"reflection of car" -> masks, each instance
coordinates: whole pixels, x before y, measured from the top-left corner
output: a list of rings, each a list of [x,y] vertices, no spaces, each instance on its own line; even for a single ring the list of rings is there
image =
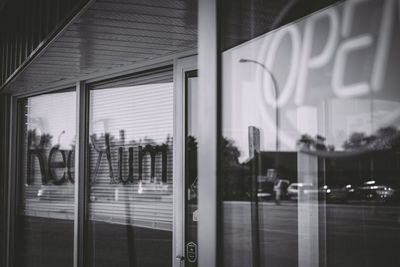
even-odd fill
[[[257,197],[260,199],[271,199],[274,195],[275,194],[274,189],[275,186],[281,189],[281,199],[285,199],[287,194],[287,189],[290,182],[287,180],[283,179],[279,179],[275,181],[273,179],[269,179],[264,177],[259,177],[258,182],[258,188]]]
[[[350,199],[354,191],[354,189],[351,185],[347,185],[343,187],[333,186],[325,186],[323,187],[325,192],[324,198],[328,201],[337,202],[335,201],[341,202],[345,202]]]
[[[305,186],[303,186],[304,194],[308,196],[309,198],[314,199],[324,199],[328,190],[329,191],[331,190],[326,185],[322,187],[318,188],[315,188],[309,185]]]
[[[260,200],[265,199],[271,199],[272,197],[272,193],[263,192],[257,192],[257,196]],[[258,190],[260,191],[260,189]]]
[[[273,187],[273,178],[266,176],[258,176],[257,179],[257,198],[261,199],[260,200],[273,198],[272,197]]]
[[[310,184],[303,184],[299,187],[297,184],[297,188],[302,189],[304,193],[309,199],[320,200],[345,202],[349,199],[351,195],[354,190],[350,184],[344,187],[336,186],[330,186],[326,185],[322,186],[317,189]],[[296,188],[296,184],[293,184],[293,189],[291,188],[290,191],[294,191]],[[297,192],[291,193],[293,199],[295,198],[294,194],[298,194],[298,189]]]
[[[308,190],[309,193],[311,189],[312,191],[312,184],[310,183],[291,183],[287,189],[287,195],[288,199],[297,199],[298,197],[299,191],[303,190]]]
[[[279,187],[281,191],[281,199],[286,199],[288,198],[287,194],[288,190],[287,192],[290,183],[289,180],[283,179],[279,179],[276,185],[278,189]],[[275,193],[276,195],[276,192]]]
[[[364,200],[370,200],[381,201],[385,202],[393,199],[396,195],[396,190],[386,185],[375,185],[375,183],[363,183],[365,184],[359,187],[355,190],[355,195],[357,199]]]

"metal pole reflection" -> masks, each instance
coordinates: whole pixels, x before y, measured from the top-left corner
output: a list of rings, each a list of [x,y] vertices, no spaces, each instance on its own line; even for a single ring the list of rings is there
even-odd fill
[[[278,92],[278,85],[275,77],[273,73],[263,64],[255,60],[249,59],[243,59],[243,58],[238,61],[241,63],[253,63],[258,65],[262,67],[265,72],[267,72],[273,84],[275,101],[275,124],[276,130],[275,143],[275,147],[276,151],[279,151],[279,141],[278,137],[279,127],[279,116],[278,97],[279,97]]]

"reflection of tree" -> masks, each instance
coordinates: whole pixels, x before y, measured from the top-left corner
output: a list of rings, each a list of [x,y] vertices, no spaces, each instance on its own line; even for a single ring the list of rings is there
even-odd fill
[[[228,139],[224,137],[222,139],[222,157],[223,159],[222,164],[228,168],[235,167],[239,164],[240,150],[234,145],[234,141]]]
[[[197,160],[197,153],[198,149],[197,142],[196,138],[191,135],[187,137],[186,160],[186,176],[187,182],[186,180],[187,185],[190,190],[191,194],[193,194],[193,196],[197,196],[198,193],[197,188],[198,184],[197,179],[198,175]]]
[[[39,135],[38,136],[35,129],[31,130],[28,130],[27,133],[28,147],[32,148],[33,149],[43,149],[48,148],[51,146],[52,140],[53,137],[49,134],[43,133],[45,134]]]
[[[239,162],[240,152],[238,148],[234,145],[234,141],[230,140],[225,137],[222,137],[221,148],[221,167],[222,171],[221,173],[223,184],[223,194],[224,200],[244,200],[248,198],[247,194],[250,190],[249,176],[247,167]]]
[[[377,130],[375,134],[369,135],[369,136],[364,133],[359,132],[355,132],[351,134],[349,140],[344,142],[343,147],[346,150],[353,150],[357,149],[364,148],[372,150],[398,150],[400,147],[400,131],[392,126],[384,127]]]
[[[303,134],[297,142],[297,145],[299,149],[304,150],[323,151],[329,150],[330,151],[334,150],[334,146],[325,144],[326,138],[320,135],[315,135],[317,136],[313,137],[307,134]]]
[[[196,138],[192,136],[188,136],[187,141],[187,171],[188,181],[190,185],[194,183],[196,183],[195,182],[197,178],[197,143]]]
[[[359,148],[364,147],[370,143],[373,139],[373,138],[367,136],[363,133],[358,132],[354,132],[354,133],[350,135],[349,140],[345,141],[343,145],[343,148],[346,150],[351,150]]]
[[[343,143],[343,149],[347,151],[355,150],[359,149],[376,150],[400,150],[400,131],[393,126],[389,126],[378,129],[375,134],[370,135],[360,132],[355,132],[351,134],[348,140]],[[320,135],[313,137],[307,134],[303,134],[297,142],[297,146],[299,150],[308,151],[334,151],[334,146],[325,144],[326,138]]]
[[[221,174],[223,193],[223,200],[248,200],[248,192],[250,192],[250,185],[249,181],[250,177],[247,166],[239,162],[240,154],[241,154],[239,150],[235,145],[233,140],[229,140],[227,137],[222,137],[221,144]],[[198,146],[196,138],[192,136],[188,136],[187,141],[187,172],[188,182],[190,187],[194,186],[194,191],[196,191],[197,175],[197,152]]]
[[[377,131],[376,136],[372,136],[371,138],[373,138],[373,142],[371,143],[371,147],[376,150],[399,150],[400,146],[400,131],[393,127],[384,127],[386,128],[381,128]]]
[[[157,145],[157,142],[154,140],[150,138],[146,137],[145,136],[143,140],[139,140],[139,144],[147,145],[151,145],[153,146]]]

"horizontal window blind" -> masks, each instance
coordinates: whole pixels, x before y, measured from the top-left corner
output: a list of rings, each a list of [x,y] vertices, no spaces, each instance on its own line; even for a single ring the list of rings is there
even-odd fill
[[[21,99],[18,104],[18,109],[22,111],[19,117],[21,124],[21,137],[18,141],[21,148],[19,152],[17,192],[18,197],[15,224],[14,238],[15,242],[14,247],[17,252],[14,266],[73,266],[74,228],[74,206],[75,202],[74,177],[74,152],[76,129],[76,93],[72,91],[67,92],[59,92]]]
[[[63,219],[73,220],[74,204],[74,155],[76,120],[76,96],[75,92],[66,92],[62,93],[49,94],[27,98],[24,102],[25,113],[24,116],[25,125],[23,145],[22,164],[22,175],[21,192],[19,204],[19,214],[23,215],[48,218]]]
[[[173,94],[172,67],[167,67],[146,72],[109,82],[93,85],[90,94],[90,188],[89,219],[93,221],[101,221],[116,224],[127,224],[135,226],[172,231],[173,210],[172,203],[173,198],[172,183],[173,175],[172,171],[173,157]]]
[[[121,88],[121,87],[141,85],[163,83],[173,82],[173,66],[166,66],[150,70],[148,70],[130,75],[125,76],[117,79],[103,81],[95,84],[92,87],[93,90],[100,89]]]

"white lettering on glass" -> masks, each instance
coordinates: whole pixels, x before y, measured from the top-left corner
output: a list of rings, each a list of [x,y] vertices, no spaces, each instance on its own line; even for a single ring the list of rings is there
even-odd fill
[[[271,75],[263,75],[263,80],[262,78],[263,85],[261,88],[264,95],[264,98],[267,103],[275,107],[276,105],[280,106],[284,106],[289,99],[293,91],[296,81],[296,77],[299,59],[301,44],[301,39],[299,30],[293,25],[292,25],[278,32],[277,32],[274,38],[268,51],[267,57],[266,66],[268,70],[272,70],[273,64],[282,39],[286,34],[289,34],[291,41],[291,60],[289,73],[284,87],[283,88],[281,94],[275,96],[278,92],[278,88],[270,88],[275,86],[273,81]],[[276,104],[275,99],[278,99]]]
[[[346,71],[347,56],[350,52],[358,50],[364,48],[369,47],[372,43],[372,38],[370,34],[352,38],[347,40],[340,45],[337,51],[336,57],[335,59],[332,77],[332,87],[335,94],[339,97],[351,97],[363,95],[369,93],[370,87],[368,82],[361,82],[349,85],[344,85],[344,75]]]
[[[379,33],[378,42],[374,61],[375,61],[372,72],[371,85],[373,91],[378,91],[382,90],[384,84],[384,80],[387,66],[387,62],[389,53],[392,34],[395,6],[395,0],[386,0],[384,5]]]
[[[339,7],[332,7],[314,14],[305,21],[303,34],[297,24],[292,24],[277,31],[272,35],[266,37],[260,50],[262,56],[260,62],[265,62],[266,68],[274,74],[273,67],[277,52],[285,41],[291,42],[291,55],[286,60],[292,61],[287,63],[290,68],[284,84],[276,101],[274,85],[271,75],[265,74],[265,70],[260,71],[261,75],[257,77],[263,94],[264,102],[274,107],[283,107],[290,99],[295,93],[294,102],[298,106],[303,104],[310,71],[325,67],[333,61],[331,84],[333,92],[337,97],[352,97],[364,95],[373,91],[377,92],[383,89],[387,71],[395,20],[395,11],[399,10],[399,23],[400,21],[400,0],[383,0],[381,15],[377,23],[378,32],[372,33],[367,26],[364,34],[354,36],[354,29],[357,16],[366,16],[360,8],[369,7],[370,15],[375,14],[369,6],[376,2],[368,0],[345,1],[342,11]],[[352,54],[358,51],[372,47],[376,42],[376,50],[374,51],[372,67],[370,78],[351,84],[345,84],[345,75],[351,70],[348,64]],[[323,20],[328,20],[326,28],[327,38],[321,51],[316,56],[312,53],[316,41],[316,27]],[[290,35],[288,39],[283,37]]]
[[[299,105],[303,102],[308,74],[308,69],[319,68],[323,66],[328,63],[334,54],[336,45],[338,41],[339,21],[339,17],[336,9],[334,8],[324,10],[324,11],[315,15],[309,19],[306,23],[304,37],[303,46],[300,64],[299,69],[300,73],[299,74],[296,93],[295,99],[295,103]],[[329,35],[326,44],[324,48],[320,54],[316,56],[311,58],[312,43],[314,38],[314,30],[316,22],[325,17],[329,19]]]
[[[353,20],[354,16],[355,8],[358,4],[368,2],[368,0],[349,0],[351,1],[346,1],[344,6],[343,17],[342,36],[347,38],[348,37],[350,36],[352,28]]]

